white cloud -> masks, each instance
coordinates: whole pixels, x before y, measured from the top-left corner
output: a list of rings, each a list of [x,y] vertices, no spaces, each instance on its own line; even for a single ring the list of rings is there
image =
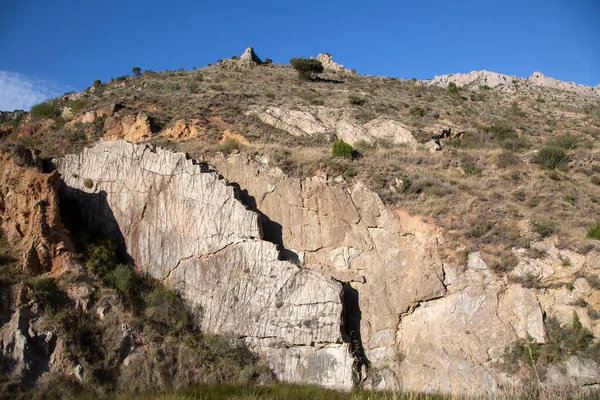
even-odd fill
[[[28,111],[31,106],[62,94],[70,89],[68,86],[37,78],[28,77],[24,75],[7,71],[0,71],[0,111],[11,111],[19,109]]]

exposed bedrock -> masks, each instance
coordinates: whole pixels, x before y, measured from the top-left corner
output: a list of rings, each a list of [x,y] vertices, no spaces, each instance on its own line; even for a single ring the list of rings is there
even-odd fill
[[[70,155],[55,161],[63,180],[62,196],[78,205],[84,221],[90,226],[121,239],[138,270],[148,274],[179,290],[196,309],[202,330],[244,338],[251,348],[264,356],[280,379],[346,389],[352,387],[351,370],[352,358],[341,332],[342,316],[342,285],[330,277],[279,259],[277,245],[264,240],[259,215],[235,198],[235,188],[215,172],[181,154],[122,141],[102,143],[77,155]]]

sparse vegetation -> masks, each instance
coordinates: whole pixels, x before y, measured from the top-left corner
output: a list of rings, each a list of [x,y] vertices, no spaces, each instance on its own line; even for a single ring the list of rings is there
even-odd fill
[[[134,66],[132,69],[132,74],[135,76],[140,76],[142,73],[141,68],[138,66]]]

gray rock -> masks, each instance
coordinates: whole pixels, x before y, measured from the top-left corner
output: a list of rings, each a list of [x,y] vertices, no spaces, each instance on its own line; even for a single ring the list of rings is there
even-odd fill
[[[238,61],[238,64],[242,63],[243,64],[253,64],[258,65],[262,64],[262,63],[261,59],[257,56],[252,47],[248,47],[240,57]]]

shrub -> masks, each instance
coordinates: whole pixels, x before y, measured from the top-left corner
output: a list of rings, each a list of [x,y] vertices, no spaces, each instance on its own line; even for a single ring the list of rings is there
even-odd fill
[[[357,95],[351,94],[350,96],[349,94],[348,100],[350,104],[358,106],[362,106],[366,103],[366,99]]]
[[[222,152],[225,154],[229,154],[236,150],[243,148],[243,144],[242,144],[238,141],[232,138],[231,138],[218,145],[217,150],[218,151]]]
[[[83,99],[79,99],[74,101],[73,102],[71,105],[71,110],[75,113],[79,112],[86,104],[86,101]]]
[[[482,169],[478,167],[475,163],[467,162],[469,163],[465,163],[462,167],[466,175],[471,176],[480,176],[482,173]]]
[[[423,117],[424,116],[427,114],[427,109],[419,105],[413,105],[409,110],[409,114],[413,116]]]
[[[272,59],[268,58],[265,58],[264,62],[262,63],[265,64],[271,64],[273,63]]]
[[[539,217],[541,218],[536,218],[533,222],[533,230],[544,238],[550,236],[556,232],[556,228],[554,223],[548,219]]]
[[[593,239],[600,240],[600,221],[596,223],[596,225],[588,230],[587,235],[588,238]]]
[[[539,150],[538,154],[536,155],[535,160],[542,168],[550,170],[561,169],[566,168],[569,157],[562,148],[557,147],[553,146],[546,146]]]
[[[89,178],[85,178],[83,183],[86,188],[91,189],[93,186],[93,180]]]
[[[123,75],[118,77],[114,80],[119,81],[125,81],[129,78],[128,77],[127,75]]]
[[[196,82],[192,82],[188,84],[188,88],[191,94],[192,93],[196,93],[198,89],[199,86],[198,85]]]
[[[139,66],[135,66],[132,68],[132,72],[134,76],[140,76],[141,74],[141,70]]]
[[[569,133],[558,136],[549,142],[548,145],[554,147],[561,148],[565,150],[572,150],[578,148],[578,140]]]
[[[34,301],[40,304],[46,314],[52,316],[54,315],[64,308],[69,305],[69,300],[65,293],[58,288],[54,279],[45,277],[39,277],[29,280],[28,285],[32,291],[32,297]]]
[[[315,59],[299,58],[291,58],[290,62],[292,66],[297,72],[300,79],[305,80],[312,80],[316,75],[325,71],[321,62]]]
[[[345,142],[341,139],[339,139],[332,144],[332,155],[335,157],[349,158],[353,158],[355,151],[353,147],[349,144]]]
[[[204,78],[202,72],[197,72],[195,79],[200,82],[201,80],[202,82]]]
[[[30,112],[31,117],[35,119],[44,118],[56,118],[60,116],[61,112],[61,105],[59,99],[53,99],[42,103],[32,106]]]
[[[454,96],[459,94],[459,89],[456,84],[452,81],[448,83],[447,89],[447,93],[450,95]]]

